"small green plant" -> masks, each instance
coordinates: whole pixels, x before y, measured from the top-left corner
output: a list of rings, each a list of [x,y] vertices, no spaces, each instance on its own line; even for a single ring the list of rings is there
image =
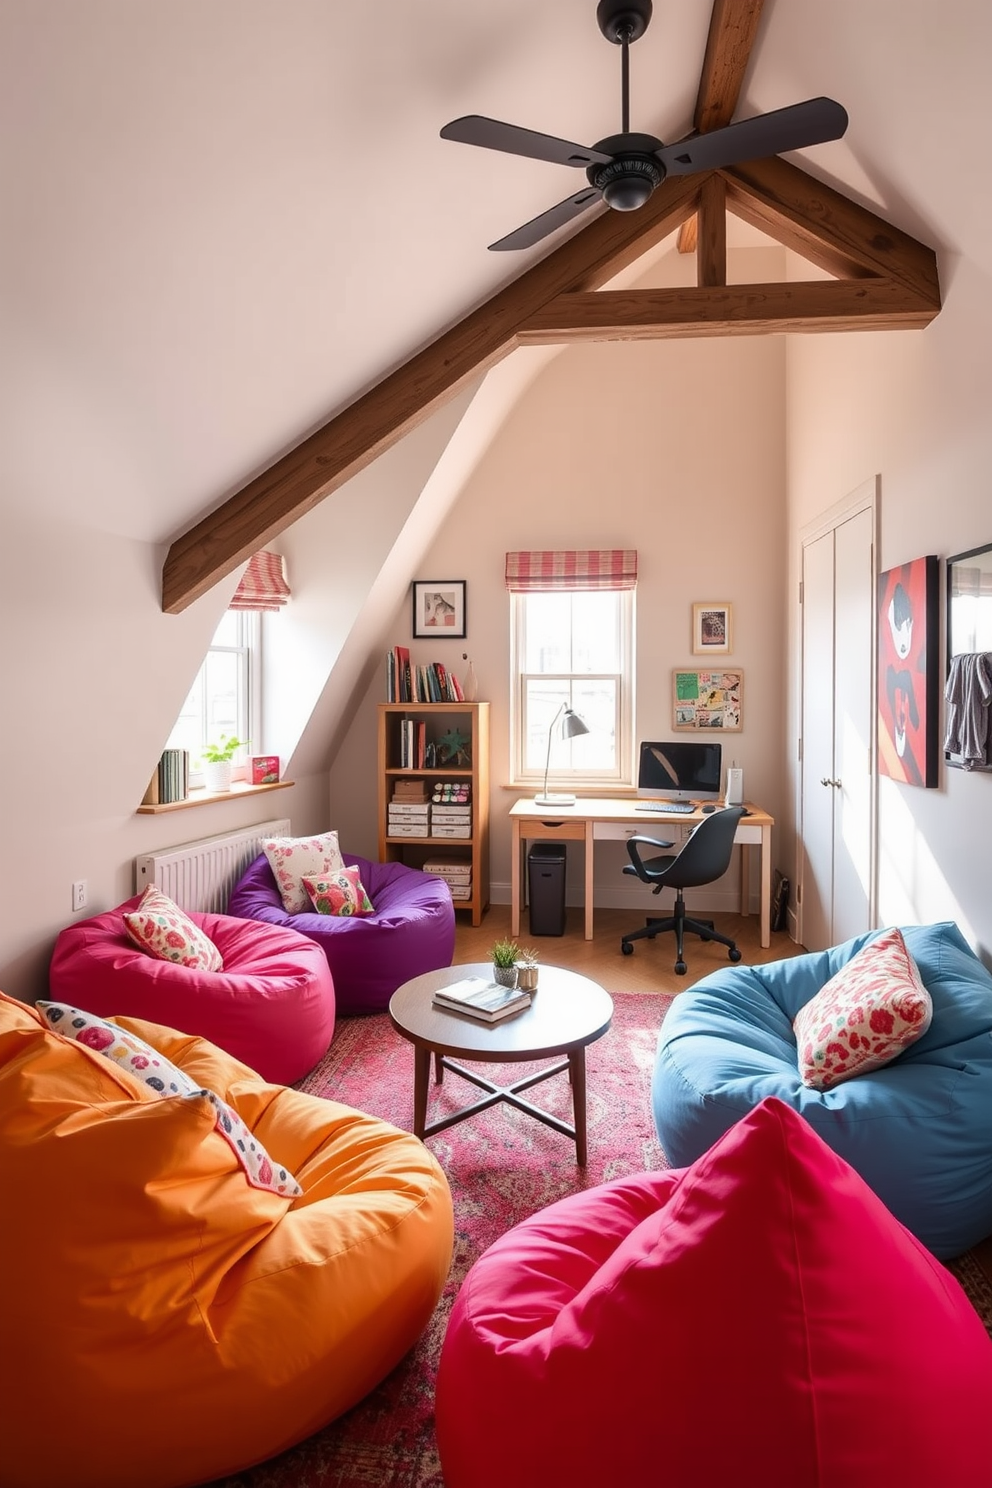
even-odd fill
[[[512,968],[516,963],[519,953],[519,949],[516,941],[510,938],[501,938],[494,942],[491,949],[491,956],[494,966],[502,968]]]
[[[247,746],[247,741],[242,741],[234,735],[229,738],[222,733],[218,743],[209,743],[202,749],[202,759],[210,763],[220,763],[231,761],[239,748]]]

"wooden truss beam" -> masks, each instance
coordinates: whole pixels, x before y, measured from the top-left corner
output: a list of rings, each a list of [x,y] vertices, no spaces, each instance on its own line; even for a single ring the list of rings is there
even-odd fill
[[[693,129],[699,133],[705,133],[732,123],[758,28],[763,0],[714,0],[693,119]],[[694,216],[686,220],[679,231],[678,250],[684,253],[695,251],[699,238],[700,219]],[[704,250],[711,255],[713,251],[711,247]]]
[[[668,179],[637,213],[607,212],[385,378],[172,543],[163,568],[163,611],[177,614],[430,415],[470,380],[493,366],[515,347],[517,328],[544,305],[567,290],[594,290],[674,231],[695,208],[700,187],[698,178],[684,177]]]
[[[896,281],[879,279],[861,279],[623,291],[563,295],[530,318],[517,333],[522,345],[564,344],[608,340],[640,340],[766,333],[900,329],[921,329],[931,322],[938,310]]]
[[[402,365],[172,543],[163,571],[163,610],[178,613],[402,437],[475,377],[522,344],[567,344],[573,341],[923,327],[940,311],[940,293],[934,252],[796,167],[772,158],[709,175],[668,179],[639,212],[607,212]],[[708,229],[709,249],[702,257],[702,284],[695,289],[610,292],[599,287],[678,228],[699,207],[715,221],[724,190],[727,208],[841,279],[728,287],[718,228]]]

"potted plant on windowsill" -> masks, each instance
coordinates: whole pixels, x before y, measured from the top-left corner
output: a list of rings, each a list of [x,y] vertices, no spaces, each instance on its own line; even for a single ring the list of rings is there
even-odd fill
[[[236,736],[229,737],[221,733],[218,744],[208,743],[203,749],[201,755],[205,789],[209,793],[221,793],[231,790],[233,757],[240,748],[247,746],[247,741],[242,741]]]

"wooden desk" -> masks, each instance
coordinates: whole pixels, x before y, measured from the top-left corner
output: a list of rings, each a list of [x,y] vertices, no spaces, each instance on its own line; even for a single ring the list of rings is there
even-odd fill
[[[584,884],[585,940],[593,939],[593,894],[595,842],[605,840],[622,840],[640,834],[672,840],[679,848],[694,827],[707,817],[699,808],[690,814],[675,814],[637,809],[637,800],[579,798],[573,807],[553,809],[539,806],[530,798],[519,799],[509,811],[512,827],[511,862],[511,934],[519,935],[522,895],[523,857],[528,839],[582,841],[585,846],[585,877]],[[771,833],[774,818],[751,803],[746,803],[750,814],[739,822],[734,842],[741,846],[741,915],[749,914],[749,851],[754,846],[760,847],[760,944],[766,949],[770,944],[771,884]]]

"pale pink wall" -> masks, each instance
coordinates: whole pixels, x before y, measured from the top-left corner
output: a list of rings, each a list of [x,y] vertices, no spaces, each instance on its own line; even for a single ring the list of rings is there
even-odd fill
[[[480,696],[492,701],[492,872],[494,900],[509,900],[510,847],[506,811],[517,793],[507,791],[509,621],[503,567],[505,550],[521,547],[634,547],[640,552],[637,603],[637,736],[664,737],[671,731],[671,669],[693,664],[690,643],[691,604],[699,599],[728,599],[734,604],[735,662],[745,672],[745,730],[723,741],[744,769],[747,793],[775,813],[782,807],[784,708],[783,577],[786,565],[784,485],[784,342],[781,336],[658,343],[612,344],[570,349],[551,362],[502,426],[424,559],[421,577],[464,577],[468,582],[468,639],[433,646],[444,664],[469,650],[480,681]],[[331,815],[346,837],[368,853],[375,848],[375,703],[385,695],[377,674],[331,772]],[[596,853],[596,902],[627,904],[641,892],[620,874],[622,848],[609,844]],[[782,268],[780,255],[751,249],[754,279]],[[409,644],[409,605],[405,598],[396,611],[393,641]],[[730,884],[722,892],[727,908],[734,908]],[[570,866],[573,878],[582,866],[577,852]]]

